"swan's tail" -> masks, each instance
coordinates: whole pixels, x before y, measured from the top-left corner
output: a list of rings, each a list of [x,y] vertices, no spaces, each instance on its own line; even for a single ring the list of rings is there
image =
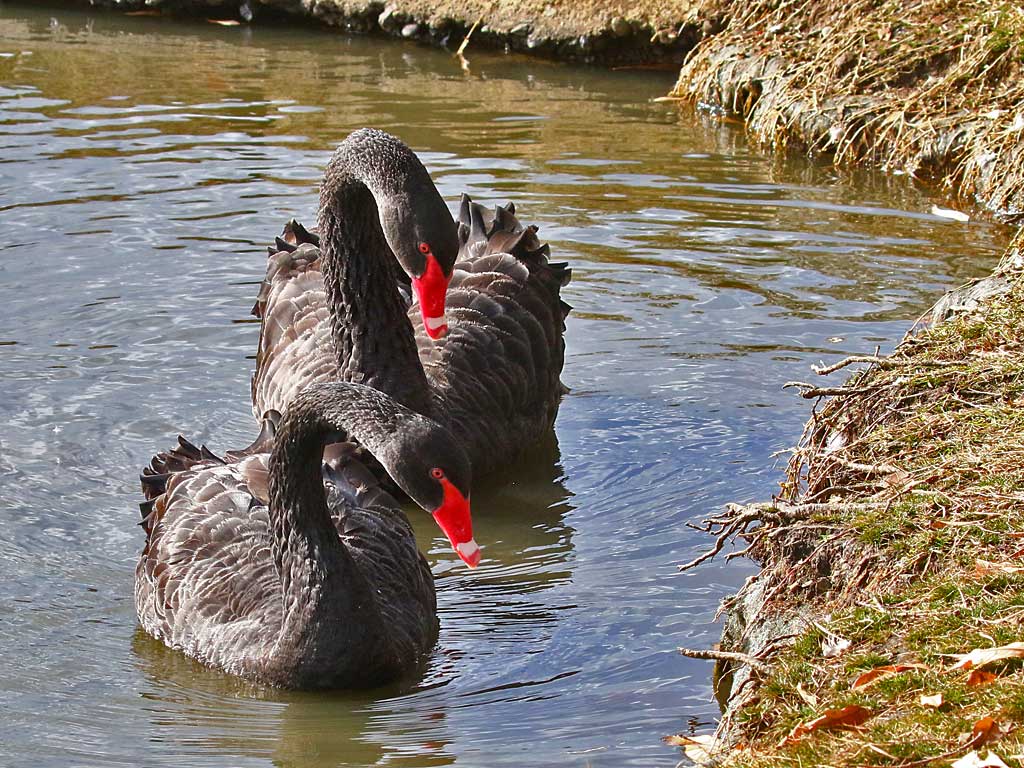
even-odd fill
[[[571,279],[571,270],[566,262],[550,262],[550,246],[541,242],[537,235],[538,227],[534,225],[523,226],[515,216],[515,205],[509,201],[505,206],[497,205],[492,211],[475,202],[467,195],[463,193],[458,220],[460,258],[478,258],[491,254],[507,253],[513,255],[529,269],[532,274],[537,275],[557,294]],[[572,308],[569,304],[559,299],[563,322]]]
[[[202,462],[208,462],[224,464],[224,460],[212,453],[205,445],[197,446],[179,434],[177,445],[169,450],[158,453],[151,460],[148,466],[144,468],[140,477],[143,492],[147,500],[152,500],[165,492],[168,479],[173,475],[187,470]]]
[[[262,283],[256,302],[251,311],[252,315],[260,319],[264,317],[267,300],[275,276],[282,271],[302,271],[320,258],[319,246],[321,241],[315,230],[309,230],[292,218],[285,226],[281,236],[275,238],[275,244],[268,247],[268,272]]]
[[[170,449],[156,454],[142,471],[140,479],[146,501],[140,504],[141,520],[140,524],[148,533],[154,520],[160,515],[156,503],[165,493],[172,477],[201,465],[222,465],[239,462],[247,457],[270,452],[280,415],[272,410],[265,415],[259,435],[249,446],[239,450],[225,452],[225,458],[216,455],[204,445],[197,446],[179,434],[177,445]]]

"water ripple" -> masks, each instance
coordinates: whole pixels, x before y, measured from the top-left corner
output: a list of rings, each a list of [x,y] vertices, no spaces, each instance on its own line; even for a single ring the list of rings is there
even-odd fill
[[[707,664],[678,657],[678,645],[708,646],[718,638],[712,617],[720,601],[753,571],[747,562],[715,563],[679,576],[675,564],[693,558],[708,542],[686,526],[727,502],[768,496],[778,478],[771,455],[796,440],[807,407],[779,389],[815,361],[891,345],[940,288],[986,272],[973,254],[999,251],[1005,235],[991,226],[942,222],[928,213],[932,202],[906,184],[868,175],[840,181],[827,169],[766,159],[750,151],[737,130],[649,101],[671,85],[648,74],[600,72],[475,53],[469,75],[442,53],[304,29],[229,29],[154,19],[0,6],[0,184],[6,239],[0,270],[0,489],[0,669],[4,682],[0,749],[11,766],[509,765],[673,766],[677,758],[658,737],[716,716]],[[288,217],[314,219],[320,174],[338,137],[365,123],[390,128],[418,148],[454,211],[462,190],[491,205],[509,200],[573,268],[565,396],[553,439],[503,478],[474,489],[475,526],[485,560],[476,572],[466,571],[427,515],[408,511],[436,575],[442,629],[438,645],[419,673],[382,690],[306,695],[263,689],[205,669],[145,636],[135,625],[131,583],[139,548],[137,472],[180,431],[219,450],[248,443],[254,427],[246,400],[258,328],[247,315],[265,268],[264,249]]]

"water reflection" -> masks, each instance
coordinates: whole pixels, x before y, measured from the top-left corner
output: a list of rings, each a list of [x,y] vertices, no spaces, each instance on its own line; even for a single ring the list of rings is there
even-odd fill
[[[469,75],[444,53],[306,29],[239,29],[7,4],[0,6],[0,205],[5,237],[0,283],[0,651],[0,751],[11,765],[212,766],[327,765],[672,766],[677,758],[658,737],[715,715],[708,664],[680,658],[674,648],[715,643],[714,610],[751,571],[747,563],[716,564],[676,577],[675,564],[693,558],[707,541],[685,527],[726,502],[766,496],[778,478],[771,455],[797,438],[807,405],[778,388],[820,359],[891,345],[940,288],[986,272],[975,253],[999,253],[1007,235],[997,227],[935,220],[929,199],[901,180],[870,174],[847,175],[750,152],[741,131],[649,100],[670,88],[671,77],[583,70],[495,55],[476,55]],[[364,123],[391,128],[418,149],[453,207],[463,191],[491,204],[509,199],[574,270],[563,404],[552,440],[507,472],[507,481],[475,489],[472,502],[486,563],[472,574],[460,566],[429,518],[409,510],[437,577],[442,629],[435,651],[417,676],[393,688],[354,694],[294,694],[255,689],[198,666],[137,633],[131,602],[133,568],[139,551],[137,471],[179,431],[218,450],[247,443],[254,431],[247,396],[257,329],[247,314],[265,267],[264,249],[288,217],[313,218],[319,177],[334,142]]]

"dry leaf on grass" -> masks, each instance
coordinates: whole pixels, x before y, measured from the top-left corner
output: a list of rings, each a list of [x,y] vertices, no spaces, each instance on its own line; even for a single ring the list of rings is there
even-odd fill
[[[968,686],[977,686],[990,683],[997,679],[997,675],[994,673],[979,669],[975,669],[970,672],[966,682]]]
[[[721,747],[712,735],[685,736],[680,734],[663,737],[663,741],[672,746],[681,746],[685,756],[698,766],[710,765],[714,762],[713,753]]]
[[[874,668],[859,675],[851,686],[852,690],[859,690],[867,687],[877,681],[913,669],[929,669],[926,665],[916,663],[911,664],[904,664],[886,665]]]
[[[801,683],[797,683],[796,690],[801,699],[810,706],[816,708],[819,703],[818,697],[811,693],[810,693],[804,689]]]
[[[983,745],[999,737],[1002,733],[998,724],[994,718],[989,715],[978,720],[974,725],[967,741],[967,744],[974,747]]]
[[[985,757],[981,757],[978,752],[972,751],[952,763],[952,768],[1009,768],[994,752],[988,751]]]
[[[1009,562],[1000,562],[990,561],[978,558],[975,565],[975,571],[977,575],[998,574],[1015,574],[1024,573],[1024,565],[1015,565]]]
[[[805,736],[817,730],[842,729],[850,729],[859,726],[872,716],[872,711],[858,705],[852,705],[839,709],[830,709],[818,717],[805,723],[798,724],[778,745],[782,747],[800,740]]]
[[[989,664],[1004,659],[1024,657],[1024,642],[1015,642],[1006,645],[992,648],[981,648],[972,650],[969,654],[948,654],[959,659],[952,669],[971,669]]]
[[[943,706],[943,697],[941,693],[938,693],[933,695],[928,695],[922,694],[920,697],[920,705],[930,707],[937,709]]]

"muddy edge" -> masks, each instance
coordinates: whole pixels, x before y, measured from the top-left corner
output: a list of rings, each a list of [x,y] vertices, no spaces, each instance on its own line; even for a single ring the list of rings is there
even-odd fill
[[[468,0],[457,2],[450,0],[373,0],[369,2],[346,2],[342,0],[66,0],[65,5],[83,5],[115,11],[190,16],[257,24],[287,19],[328,26],[353,34],[380,35],[402,38],[456,51],[472,30],[468,48],[516,51],[547,58],[613,66],[658,65],[674,70],[702,38],[721,29],[723,15],[702,13],[698,2],[603,2],[599,0],[568,2]]]

